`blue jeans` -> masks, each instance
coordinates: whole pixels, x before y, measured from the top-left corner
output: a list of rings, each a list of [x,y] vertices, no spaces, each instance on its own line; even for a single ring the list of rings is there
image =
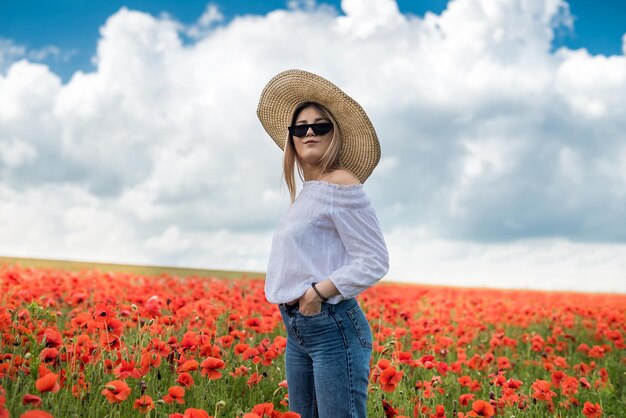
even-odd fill
[[[335,304],[322,303],[321,312],[311,315],[305,315],[299,312],[297,303],[293,306],[278,304],[287,332],[287,344],[285,354],[285,366],[287,378],[290,411],[300,413],[302,418],[367,418],[367,396],[372,348],[372,333],[368,322],[356,299],[350,298]]]

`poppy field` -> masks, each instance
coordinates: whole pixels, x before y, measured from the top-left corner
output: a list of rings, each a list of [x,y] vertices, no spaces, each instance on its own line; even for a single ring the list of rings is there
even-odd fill
[[[288,411],[288,386],[283,368],[286,334],[278,307],[266,302],[261,278],[178,277],[167,274],[152,276],[94,270],[72,271],[8,265],[0,268],[0,417],[45,417],[294,418],[300,415]],[[626,416],[626,362],[624,337],[626,330],[626,295],[434,287],[381,282],[356,297],[371,325],[374,340],[367,411],[371,417],[619,417]]]

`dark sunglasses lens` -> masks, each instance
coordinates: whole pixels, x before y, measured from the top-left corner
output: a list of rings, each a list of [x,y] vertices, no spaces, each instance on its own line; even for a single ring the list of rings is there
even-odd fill
[[[304,137],[310,127],[316,135],[323,135],[329,132],[333,127],[332,123],[319,123],[317,124],[304,125],[300,125],[290,126],[288,129],[290,133],[294,136],[299,137]]]
[[[295,125],[297,126],[292,126],[288,128],[290,133],[294,136],[299,137],[304,137],[309,127],[308,125]]]
[[[313,130],[316,135],[323,135],[329,132],[333,127],[332,123],[319,123],[317,124],[311,125],[311,126]]]

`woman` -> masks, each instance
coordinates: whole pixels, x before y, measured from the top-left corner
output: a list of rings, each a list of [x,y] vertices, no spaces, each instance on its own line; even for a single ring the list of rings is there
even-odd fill
[[[265,293],[269,302],[278,304],[287,332],[285,360],[290,410],[301,414],[302,418],[320,417],[324,418],[365,417],[372,345],[371,329],[355,297],[381,279],[388,271],[388,253],[378,220],[362,186],[380,160],[380,147],[372,124],[361,107],[336,86],[323,78],[303,70],[288,70],[272,78],[261,94],[257,114],[267,132],[284,152],[283,174],[290,192],[292,204],[281,220],[273,238],[265,285]],[[294,164],[303,182],[303,188],[296,198],[294,175]]]

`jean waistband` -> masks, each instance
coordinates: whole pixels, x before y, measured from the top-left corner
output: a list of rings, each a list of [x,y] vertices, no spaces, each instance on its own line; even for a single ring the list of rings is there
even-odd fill
[[[336,304],[330,304],[326,302],[321,302],[321,311],[329,310],[332,312],[339,312],[346,311],[352,308],[358,304],[357,300],[353,296],[353,298],[344,299]],[[290,313],[297,309],[299,307],[299,303],[297,301],[295,304],[290,306],[285,303],[278,304],[279,308],[285,312]]]

